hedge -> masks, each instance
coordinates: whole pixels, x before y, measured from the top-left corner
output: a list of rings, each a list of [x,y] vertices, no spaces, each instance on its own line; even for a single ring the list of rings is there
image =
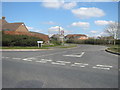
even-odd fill
[[[109,41],[110,40],[98,39],[93,39],[81,40],[77,40],[69,39],[71,40],[67,40],[66,43],[70,43],[81,44],[89,44],[96,45],[100,45],[113,44],[113,40],[112,39],[110,44]],[[116,40],[116,44],[120,44],[120,40]]]
[[[2,37],[2,46],[37,46],[37,41],[43,40],[42,41],[44,40],[34,37],[25,35],[13,35],[3,34]]]

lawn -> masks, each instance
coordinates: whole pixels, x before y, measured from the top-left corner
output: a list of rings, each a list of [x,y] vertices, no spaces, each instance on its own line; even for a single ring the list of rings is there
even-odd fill
[[[49,47],[53,47],[62,48],[70,48],[78,46],[76,45],[72,45],[70,44],[66,46],[58,45],[43,45],[43,47],[39,47],[39,48],[36,46],[37,47],[33,46],[34,47],[27,46],[29,47],[25,46],[27,47],[18,46],[8,47],[0,47],[0,49],[49,49]]]
[[[120,45],[109,45],[108,48],[108,50],[110,50],[114,52],[119,52],[120,54]]]

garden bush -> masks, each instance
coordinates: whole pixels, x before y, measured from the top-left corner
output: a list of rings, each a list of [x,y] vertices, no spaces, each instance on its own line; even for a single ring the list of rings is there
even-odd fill
[[[2,46],[37,46],[37,41],[43,41],[43,40],[35,37],[24,35],[14,35],[2,34]]]

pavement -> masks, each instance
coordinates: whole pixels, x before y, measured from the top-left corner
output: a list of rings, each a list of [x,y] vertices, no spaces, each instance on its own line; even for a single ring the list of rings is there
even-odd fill
[[[78,45],[78,47],[70,48],[58,48],[51,50],[35,51],[3,51],[2,54],[2,87],[5,88],[118,88],[118,57],[120,56],[112,54],[105,51],[106,46],[90,45]]]
[[[51,49],[0,49],[0,51],[38,51],[49,50],[53,50]]]

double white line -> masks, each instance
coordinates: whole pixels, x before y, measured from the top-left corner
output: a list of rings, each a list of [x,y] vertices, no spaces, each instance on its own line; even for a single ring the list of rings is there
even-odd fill
[[[91,67],[94,68],[107,70],[111,70],[109,69],[113,67],[114,66],[104,65],[98,65]]]
[[[82,63],[75,63],[70,66],[73,66],[84,67],[90,64]]]

